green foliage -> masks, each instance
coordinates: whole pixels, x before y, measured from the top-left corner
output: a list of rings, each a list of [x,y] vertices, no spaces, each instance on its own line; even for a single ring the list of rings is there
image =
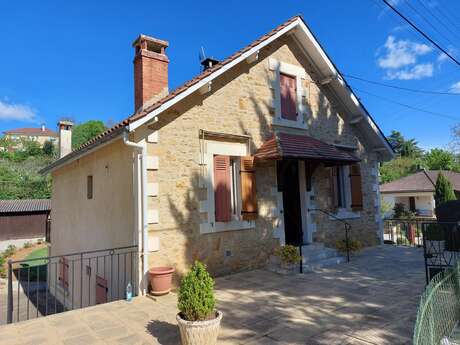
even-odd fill
[[[33,245],[33,243],[28,241],[23,244],[23,248],[31,248]]]
[[[380,168],[381,182],[384,183],[390,182],[416,172],[419,170],[420,160],[418,159],[407,157],[398,157],[393,160],[388,162],[383,163]]]
[[[349,239],[348,244],[348,248],[351,253],[354,253],[360,251],[363,247],[362,243],[359,240]],[[339,253],[343,254],[347,253],[347,244],[345,239],[340,239],[335,242],[335,246],[337,250]]]
[[[394,150],[395,150],[396,154],[402,157],[407,157],[416,158],[421,156],[423,152],[421,148],[418,146],[418,142],[414,139],[406,140],[402,134],[398,131],[393,130],[387,138]]]
[[[181,281],[178,294],[178,308],[183,319],[190,321],[200,321],[212,319],[215,317],[215,306],[214,285],[214,281],[207,271],[205,265],[200,262],[196,261],[191,270]]]
[[[298,248],[292,245],[287,245],[279,247],[275,250],[275,251],[274,255],[278,257],[281,261],[281,263],[288,265],[289,264],[295,264],[300,262],[301,258]]]
[[[392,210],[392,208],[391,204],[387,202],[382,198],[381,199],[381,206],[380,210],[382,218],[385,217],[385,216],[388,212]]]
[[[42,148],[43,154],[47,155],[48,156],[53,156],[55,152],[55,145],[50,141],[45,141],[45,142]]]
[[[394,218],[402,218],[405,213],[406,213],[405,206],[403,203],[395,203],[393,210],[394,212]]]
[[[0,255],[0,278],[6,278],[7,274],[5,266],[5,261],[6,263],[5,257],[4,259],[3,255]]]
[[[435,187],[435,202],[437,206],[441,205],[445,202],[452,200],[456,200],[456,197],[454,192],[452,186],[451,182],[440,172],[437,179]]]
[[[458,164],[455,156],[452,152],[441,149],[435,148],[426,153],[423,160],[425,167],[429,170],[456,170]]]
[[[105,126],[103,122],[98,120],[91,120],[84,123],[74,126],[72,133],[72,148],[75,149],[106,130]]]
[[[4,250],[3,255],[4,256],[2,257],[7,258],[15,254],[17,249],[15,245],[10,245]]]
[[[29,156],[23,151],[11,152],[6,158],[0,159],[0,199],[20,199],[49,198],[51,195],[51,180],[50,176],[43,176],[37,172],[52,162],[53,158],[45,155],[33,156]]]

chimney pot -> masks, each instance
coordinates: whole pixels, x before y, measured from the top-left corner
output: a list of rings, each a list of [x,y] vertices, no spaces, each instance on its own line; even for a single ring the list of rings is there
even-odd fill
[[[58,122],[59,136],[59,158],[61,158],[65,156],[71,152],[72,150],[72,128],[74,124],[73,122],[66,120],[62,120]]]
[[[169,60],[165,52],[170,43],[166,41],[144,35],[140,35],[133,43],[133,47],[135,48],[134,69],[135,106],[135,112],[139,111],[149,101],[156,96],[166,96],[168,92],[168,68]]]

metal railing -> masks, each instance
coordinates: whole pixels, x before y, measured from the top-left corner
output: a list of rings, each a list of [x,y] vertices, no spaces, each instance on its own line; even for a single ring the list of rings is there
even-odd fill
[[[421,298],[418,310],[416,322],[414,330],[413,341],[413,345],[439,345],[442,339],[449,337],[460,319],[460,263],[457,263],[454,267],[439,273],[435,275],[426,288]]]
[[[10,323],[30,319],[117,300],[124,298],[128,284],[131,285],[133,296],[137,295],[138,273],[138,246],[132,246],[89,251],[21,260],[8,260],[8,285],[6,322]]]
[[[349,239],[350,235],[349,233],[352,227],[350,223],[325,210],[316,208],[314,209],[308,209],[308,212],[317,211],[322,213],[336,220],[341,222],[344,226],[345,242],[346,250],[347,262],[350,262],[350,244]]]
[[[384,219],[384,243],[404,246],[419,247],[423,247],[423,224],[435,222],[437,221],[434,219],[416,219],[412,220],[400,219]]]

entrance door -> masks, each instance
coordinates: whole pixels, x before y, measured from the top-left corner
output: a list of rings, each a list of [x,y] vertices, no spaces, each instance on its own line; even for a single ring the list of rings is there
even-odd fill
[[[278,189],[282,192],[283,196],[284,228],[285,226],[285,244],[298,245],[303,243],[302,225],[300,196],[299,183],[299,165],[297,160],[284,160],[277,163]]]

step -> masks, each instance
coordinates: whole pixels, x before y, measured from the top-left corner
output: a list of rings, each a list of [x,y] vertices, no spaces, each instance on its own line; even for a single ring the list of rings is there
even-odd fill
[[[346,258],[342,256],[334,256],[336,257],[332,257],[325,259],[314,261],[309,262],[305,264],[304,263],[302,267],[303,269],[303,273],[311,272],[315,272],[319,271],[324,268],[334,266],[346,262]]]
[[[336,249],[324,247],[325,246],[317,246],[313,247],[310,245],[308,246],[303,246],[302,249],[302,261],[304,264],[307,263],[339,256],[339,255]]]

